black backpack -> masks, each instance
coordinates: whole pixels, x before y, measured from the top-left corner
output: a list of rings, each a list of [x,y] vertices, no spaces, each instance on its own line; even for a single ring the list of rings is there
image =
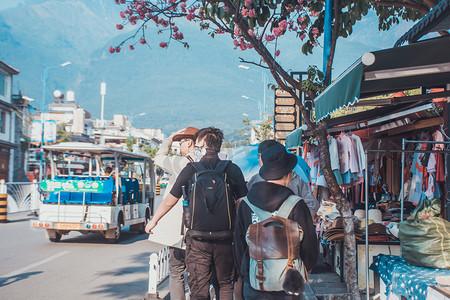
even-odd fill
[[[194,162],[190,163],[196,171],[191,180],[188,190],[189,209],[191,216],[189,224],[186,224],[190,236],[197,239],[210,240],[224,240],[232,238],[235,218],[235,206],[231,190],[227,182],[227,176],[225,170],[230,161],[222,159],[214,169],[208,169],[200,162]]]

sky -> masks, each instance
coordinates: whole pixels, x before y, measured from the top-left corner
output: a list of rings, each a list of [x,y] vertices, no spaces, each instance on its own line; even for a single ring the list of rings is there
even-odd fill
[[[25,1],[23,0],[0,0],[0,10],[3,10],[7,8],[15,7],[20,3]]]

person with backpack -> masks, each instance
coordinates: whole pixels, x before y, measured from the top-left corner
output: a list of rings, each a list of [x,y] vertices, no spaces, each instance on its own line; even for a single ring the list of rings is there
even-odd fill
[[[197,134],[196,144],[198,157],[203,156],[199,162],[190,163],[182,170],[168,196],[164,198],[146,228],[147,233],[151,233],[152,229],[157,226],[158,222],[177,202],[183,196],[184,221],[187,228],[186,237],[186,262],[188,273],[188,283],[191,291],[190,298],[194,300],[199,299],[209,299],[209,292],[211,273],[212,268],[215,268],[219,287],[219,296],[221,300],[233,300],[233,278],[234,264],[232,250],[232,244],[235,216],[235,203],[243,198],[247,193],[247,189],[243,174],[239,167],[230,161],[220,159],[218,155],[223,141],[223,134],[221,130],[213,127],[209,127],[200,130]]]
[[[294,194],[292,190],[288,188],[293,176],[292,172],[297,162],[296,156],[287,152],[283,145],[277,143],[261,152],[261,158],[263,163],[259,173],[264,180],[254,184],[239,206],[237,214],[234,235],[234,249],[236,266],[244,280],[244,286],[243,291],[245,299],[301,299],[307,277],[307,271],[314,267],[318,257],[317,239],[310,211],[304,200]]]
[[[295,193],[293,194],[300,196],[305,202],[310,210],[311,216],[314,218],[320,206],[318,201],[313,194],[309,186],[299,175],[294,172],[292,179],[288,187]],[[265,140],[259,144],[258,149],[258,159],[260,166],[264,165],[261,159],[261,153],[266,149],[276,144],[280,144],[275,140]],[[249,191],[255,182],[265,181],[259,174],[256,174],[247,182],[247,187]]]

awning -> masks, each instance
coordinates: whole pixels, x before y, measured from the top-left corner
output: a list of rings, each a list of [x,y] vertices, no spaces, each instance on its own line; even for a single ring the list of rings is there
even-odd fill
[[[315,106],[316,120],[319,121],[340,108],[350,106],[364,98],[400,91],[422,87],[428,88],[443,87],[450,83],[450,57],[449,53],[450,45],[450,36],[447,36],[419,42],[406,46],[377,51],[364,55],[343,73],[314,100]]]
[[[319,121],[334,112],[344,107],[350,106],[359,100],[360,88],[364,65],[360,59],[343,73],[331,84],[314,100],[315,104],[315,108],[316,120]]]
[[[301,146],[302,132],[301,126],[286,135],[286,140],[285,147],[288,149],[297,147]]]

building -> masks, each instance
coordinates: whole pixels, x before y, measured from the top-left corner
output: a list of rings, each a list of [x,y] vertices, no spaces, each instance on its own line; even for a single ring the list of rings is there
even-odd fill
[[[13,76],[18,75],[20,71],[8,65],[2,61],[0,61],[0,180],[11,181],[13,180],[14,165],[14,154],[16,149],[18,149],[18,142],[15,138],[15,121],[14,106],[12,103],[12,96]]]

